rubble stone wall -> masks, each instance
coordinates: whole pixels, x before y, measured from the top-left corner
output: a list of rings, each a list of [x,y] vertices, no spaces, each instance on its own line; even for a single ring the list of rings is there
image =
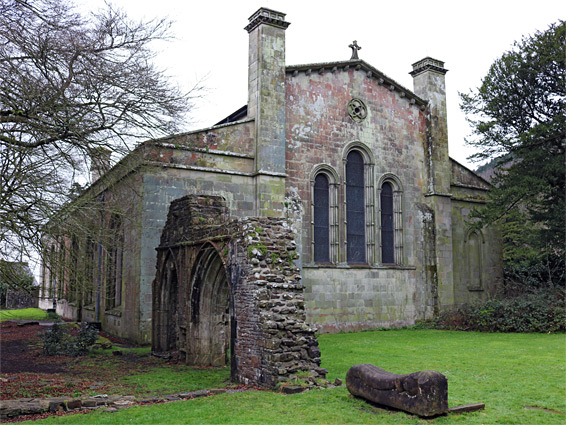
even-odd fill
[[[177,349],[191,354],[199,350],[194,344],[215,344],[219,341],[206,342],[206,338],[221,338],[223,336],[199,334],[199,340],[191,336],[191,326],[196,314],[207,314],[193,302],[200,259],[211,257],[199,254],[213,246],[224,265],[229,289],[232,379],[238,382],[272,388],[277,384],[294,378],[297,372],[305,372],[314,378],[325,378],[326,370],[320,367],[320,352],[314,329],[306,322],[305,305],[300,270],[295,264],[298,254],[293,231],[287,219],[264,217],[247,217],[229,221],[222,197],[187,196],[172,203],[158,252],[157,274],[154,284],[154,332],[153,350],[163,352],[166,347],[157,339],[159,334],[167,330],[163,310],[176,311],[180,331]],[[163,292],[162,282],[166,280],[164,263],[173,255],[178,268],[176,275],[178,282],[177,309],[164,305],[159,298]],[[203,284],[221,287],[220,278]],[[209,293],[207,287],[201,287],[199,295]],[[181,330],[188,329],[186,334]]]

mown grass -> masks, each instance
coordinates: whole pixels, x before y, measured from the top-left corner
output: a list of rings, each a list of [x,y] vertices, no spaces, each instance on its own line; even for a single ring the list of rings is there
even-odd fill
[[[151,356],[149,347],[138,347],[136,348],[118,348],[122,353],[121,357],[112,355],[113,350],[95,349],[85,357],[79,359],[72,367],[77,373],[88,376],[90,371],[106,382],[114,382],[116,386],[110,393],[118,393],[126,391],[130,394],[140,398],[192,391],[203,389],[222,388],[232,385],[230,381],[230,367],[214,368],[206,368],[190,367],[173,363]],[[128,375],[124,376],[123,367],[128,367]],[[101,391],[89,391],[87,395],[92,395]],[[99,373],[102,369],[104,374]]]
[[[229,385],[230,371],[228,367],[209,369],[191,368],[187,367],[185,371],[178,368],[165,368],[154,369],[146,373],[129,376],[124,378],[125,383],[136,388],[139,394],[151,394],[160,395],[204,389],[222,388]]]
[[[49,418],[38,423],[75,424],[118,424],[127,423],[150,424],[289,424],[306,423],[339,424],[343,423],[372,424],[550,424],[564,423],[566,418],[566,372],[565,368],[566,338],[565,334],[494,334],[423,330],[393,330],[330,335],[322,335],[319,339],[323,357],[323,366],[329,370],[329,379],[344,378],[348,367],[358,363],[372,363],[392,372],[403,373],[429,369],[436,370],[447,376],[449,384],[449,406],[482,402],[487,405],[484,411],[440,417],[426,420],[401,412],[384,410],[350,396],[344,386],[325,390],[317,390],[289,396],[276,393],[260,391],[221,395],[193,400],[147,406],[139,406],[113,413],[98,411],[84,415],[71,415]]]
[[[45,311],[38,308],[25,308],[27,309],[1,310],[0,311],[0,322],[10,320],[49,320],[57,318],[53,313],[48,313]]]

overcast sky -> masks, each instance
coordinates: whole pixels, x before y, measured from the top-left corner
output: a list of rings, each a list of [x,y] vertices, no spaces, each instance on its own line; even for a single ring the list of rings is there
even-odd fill
[[[286,20],[291,23],[286,32],[286,61],[288,65],[346,60],[350,58],[349,44],[355,39],[361,47],[359,57],[412,91],[413,85],[409,74],[413,63],[427,56],[444,61],[447,74],[448,127],[451,157],[475,169],[466,158],[473,152],[464,145],[464,140],[471,132],[460,110],[458,93],[479,86],[493,61],[524,35],[547,29],[550,24],[566,17],[566,3],[562,0],[476,0],[472,2],[429,0],[375,0],[341,1],[275,0],[206,1],[186,0],[110,0],[113,4],[123,9],[133,18],[169,17],[175,21],[173,31],[177,40],[160,46],[159,64],[167,69],[177,82],[188,88],[204,76],[209,91],[193,111],[190,129],[198,129],[212,125],[247,103],[247,64],[248,34],[244,29],[250,16],[261,6],[287,13]],[[91,7],[104,4],[102,0],[80,0]]]

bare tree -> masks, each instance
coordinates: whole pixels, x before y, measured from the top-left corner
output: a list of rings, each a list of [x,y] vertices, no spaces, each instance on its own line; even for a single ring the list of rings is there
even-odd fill
[[[40,230],[76,192],[73,188],[77,175],[87,173],[92,153],[108,148],[116,159],[127,153],[139,140],[165,135],[177,131],[201,90],[200,83],[186,93],[170,83],[164,72],[154,65],[155,52],[151,50],[151,42],[169,39],[170,22],[164,19],[133,23],[123,12],[107,4],[105,8],[85,18],[67,0],[0,0],[0,256],[8,259],[27,256],[25,250],[40,247]]]

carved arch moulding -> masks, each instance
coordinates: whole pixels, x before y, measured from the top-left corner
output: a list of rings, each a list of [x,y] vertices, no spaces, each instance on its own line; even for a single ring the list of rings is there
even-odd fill
[[[320,367],[320,352],[314,329],[306,323],[303,290],[300,271],[293,262],[298,256],[291,225],[285,218],[251,217],[231,219],[223,197],[189,195],[172,202],[162,235],[157,257],[156,277],[153,284],[153,328],[152,351],[162,353],[178,353],[188,364],[217,365],[229,359],[232,381],[272,388],[300,371],[309,372],[312,376],[323,378],[328,371]],[[171,285],[171,273],[167,274],[166,264],[174,255],[176,262],[175,285]],[[176,293],[167,296],[176,306],[164,302],[163,285],[169,285]]]

